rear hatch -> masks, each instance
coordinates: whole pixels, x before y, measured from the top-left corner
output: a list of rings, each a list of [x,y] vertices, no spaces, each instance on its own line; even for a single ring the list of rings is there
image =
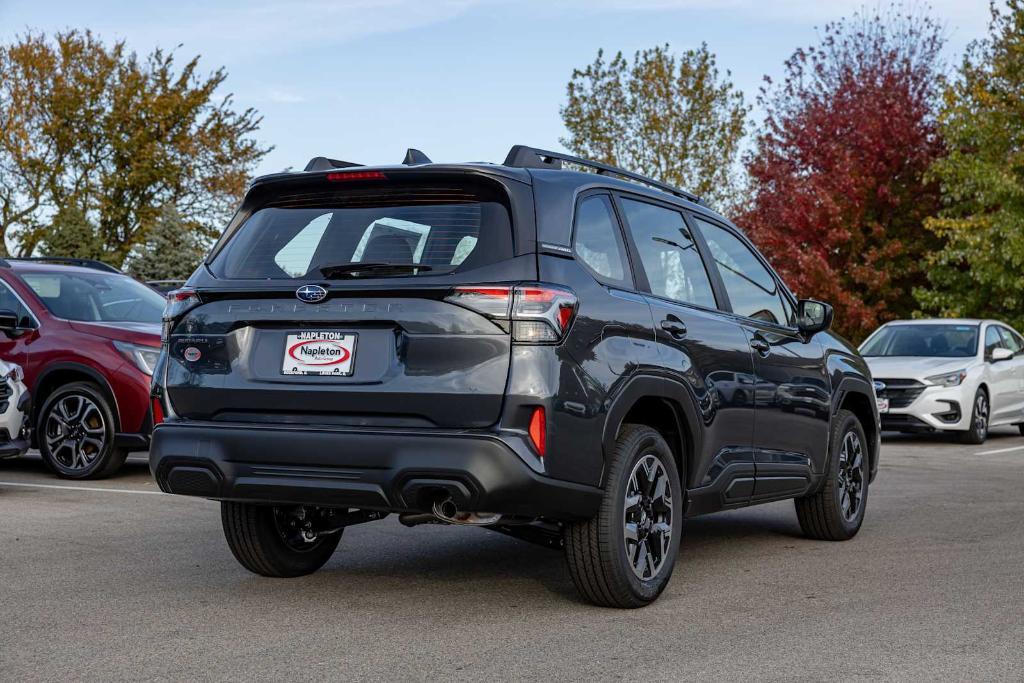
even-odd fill
[[[452,302],[455,286],[482,283],[508,283],[536,278],[536,262],[531,253],[518,255],[509,195],[502,183],[469,174],[412,179],[362,171],[351,179],[337,172],[298,185],[285,183],[277,192],[263,188],[259,202],[246,206],[206,266],[191,282],[197,295],[179,294],[180,311],[170,324],[166,387],[172,408],[183,419],[392,427],[480,428],[494,424],[500,415],[509,369],[512,343],[508,324]]]

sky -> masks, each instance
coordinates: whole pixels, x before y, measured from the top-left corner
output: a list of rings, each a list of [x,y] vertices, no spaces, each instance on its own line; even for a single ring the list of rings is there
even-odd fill
[[[419,148],[435,161],[501,161],[513,143],[562,150],[559,139],[566,134],[559,115],[572,69],[592,63],[599,48],[628,53],[666,43],[679,52],[705,42],[752,105],[765,75],[780,77],[785,59],[798,47],[816,43],[822,24],[878,3],[855,0],[287,0],[177,0],[173,2],[144,0],[0,0],[0,42],[30,30],[52,32],[69,28],[89,28],[106,40],[123,39],[142,55],[157,47],[175,50],[182,62],[198,54],[203,72],[223,66],[229,74],[220,95],[232,94],[237,108],[253,107],[264,117],[257,138],[274,149],[255,170],[259,174],[303,167],[311,157],[320,155],[368,164],[399,163],[407,147]],[[946,58],[953,67],[968,42],[986,35],[988,0],[932,0],[931,13],[945,25],[948,40]]]

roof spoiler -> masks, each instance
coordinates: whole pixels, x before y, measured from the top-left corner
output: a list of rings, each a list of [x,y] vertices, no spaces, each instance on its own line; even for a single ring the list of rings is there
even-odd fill
[[[705,204],[697,195],[660,181],[614,166],[563,153],[529,147],[524,145],[515,145],[510,150],[502,165],[510,167],[560,170],[563,162],[591,169],[600,175],[615,175],[660,190],[699,204]]]
[[[348,168],[362,166],[361,164],[319,156],[312,158],[303,170],[307,172],[314,171],[327,171],[340,168]]]

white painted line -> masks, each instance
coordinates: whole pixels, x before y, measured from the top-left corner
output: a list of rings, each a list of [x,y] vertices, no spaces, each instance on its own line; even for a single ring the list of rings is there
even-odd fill
[[[978,452],[974,455],[986,455],[1003,453],[1021,450],[1024,450],[1024,446],[1016,446],[1007,448],[984,451]]]
[[[140,490],[132,489],[120,489],[96,487],[87,487],[60,485],[54,485],[18,482],[6,482],[0,481],[0,487],[8,486],[17,487],[72,490],[77,491],[120,493],[154,495],[168,495],[161,491]]]

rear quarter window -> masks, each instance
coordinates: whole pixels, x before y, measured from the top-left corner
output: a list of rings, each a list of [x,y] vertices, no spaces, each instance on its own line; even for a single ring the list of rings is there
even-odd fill
[[[359,264],[387,264],[425,267],[388,272],[388,276],[414,277],[421,274],[441,275],[469,269],[511,258],[513,252],[511,219],[507,199],[500,190],[484,183],[447,183],[327,189],[317,193],[283,196],[253,212],[212,261],[211,268],[216,277],[232,279],[320,279],[325,268]]]

